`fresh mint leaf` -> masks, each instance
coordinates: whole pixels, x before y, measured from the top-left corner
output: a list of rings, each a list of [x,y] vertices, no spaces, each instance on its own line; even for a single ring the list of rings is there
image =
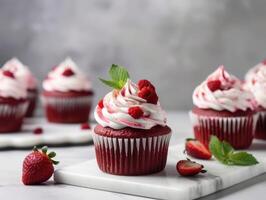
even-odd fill
[[[214,157],[219,161],[223,163],[225,162],[224,159],[225,159],[225,155],[224,154],[222,142],[220,142],[220,140],[215,136],[211,136],[211,139],[209,144],[209,148]]]
[[[101,81],[108,86],[109,86],[116,89],[121,89],[119,84],[113,81],[105,80],[100,78]]]
[[[129,78],[129,74],[127,70],[124,67],[113,64],[110,69],[109,72],[109,74],[111,78],[111,80],[108,80],[100,79],[103,83],[113,88],[118,89],[122,89],[125,84]]]
[[[233,152],[235,150],[233,148],[228,142],[224,141],[222,143],[223,153],[226,157],[227,156]]]
[[[237,165],[246,166],[258,164],[258,162],[254,156],[253,155],[246,152],[236,152],[232,146],[229,143],[225,141],[221,141],[215,136],[211,136],[211,139],[209,144],[209,148],[211,152],[216,159],[222,163],[226,165]]]
[[[237,165],[247,166],[252,165],[258,164],[258,162],[254,156],[253,155],[246,152],[236,152],[234,153],[229,155],[229,160],[232,164]]]
[[[113,64],[110,69],[109,72],[109,74],[112,79],[112,80],[120,82],[124,82],[125,83],[129,77],[129,73],[128,72],[124,67]]]

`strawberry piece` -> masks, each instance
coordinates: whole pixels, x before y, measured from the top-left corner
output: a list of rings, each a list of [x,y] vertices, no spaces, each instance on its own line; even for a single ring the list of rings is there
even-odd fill
[[[212,155],[210,151],[199,141],[195,139],[187,139],[186,142],[185,147],[185,151],[186,149],[187,154],[195,158],[207,160],[211,159]]]
[[[102,98],[98,103],[98,106],[102,109],[104,107],[103,100]]]
[[[211,81],[208,81],[207,84],[208,88],[213,92],[215,92],[217,90],[221,89],[221,84],[220,80],[215,80]]]
[[[144,87],[138,92],[138,96],[146,100],[148,102],[146,103],[157,104],[158,100],[158,97],[155,90],[152,87],[148,86],[149,87]]]
[[[176,165],[176,169],[178,173],[182,176],[192,176],[196,175],[200,173],[205,173],[206,171],[207,170],[203,170],[204,166],[200,164],[190,160],[180,160]]]
[[[43,133],[43,129],[40,127],[38,127],[34,129],[33,132],[34,134],[38,135]]]
[[[33,185],[42,183],[46,181],[53,175],[54,169],[53,164],[57,164],[60,162],[52,160],[56,155],[55,151],[48,154],[47,153],[48,148],[47,147],[43,147],[40,152],[36,147],[34,147],[33,152],[26,156],[26,157],[23,162],[22,182],[26,185]]]
[[[82,130],[86,130],[91,129],[91,128],[89,123],[83,123],[82,125],[81,123],[81,128]]]
[[[69,77],[74,75],[75,74],[72,70],[71,68],[66,68],[62,74],[64,76]]]
[[[154,91],[155,89],[154,85],[149,81],[144,79],[143,80],[139,80],[138,82],[138,86],[140,90],[145,87],[151,87]]]
[[[14,74],[10,71],[9,70],[5,70],[4,72],[3,70],[3,75],[9,77],[9,78],[13,78],[14,79],[15,78]]]
[[[266,65],[266,59],[261,62],[263,63],[261,64]]]
[[[138,106],[134,106],[136,107],[130,107],[128,110],[128,114],[135,119],[138,119],[142,117],[144,113],[140,107]]]

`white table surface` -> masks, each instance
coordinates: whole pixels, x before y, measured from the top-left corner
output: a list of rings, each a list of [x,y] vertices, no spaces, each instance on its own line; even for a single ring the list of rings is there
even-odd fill
[[[39,186],[24,186],[21,182],[21,171],[23,158],[29,153],[29,150],[13,150],[11,151],[0,151],[0,197],[4,197],[4,199],[21,200],[29,200],[33,199],[46,200],[56,200],[61,199],[68,200],[72,199],[85,200],[91,199],[104,200],[108,199],[109,200],[119,199],[128,200],[147,199],[145,198],[96,190],[65,185],[55,185],[51,179],[47,184]],[[248,199],[252,199],[255,197],[264,197],[266,189],[266,173],[264,175],[257,177],[225,190],[216,193],[203,198],[201,199],[227,199],[231,200],[238,199],[244,200]],[[58,167],[66,166],[71,164],[85,161],[94,158],[94,150],[92,145],[88,146],[78,147],[63,147],[53,148],[49,149],[57,152],[57,160],[62,161]],[[185,112],[168,112],[168,122],[173,131],[173,137],[170,143],[174,144],[182,142],[186,137],[190,137],[192,133],[187,113]]]

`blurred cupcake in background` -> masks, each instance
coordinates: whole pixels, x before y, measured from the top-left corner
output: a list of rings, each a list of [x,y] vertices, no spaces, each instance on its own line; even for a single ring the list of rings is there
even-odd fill
[[[0,72],[0,131],[1,133],[12,132],[16,132],[20,130],[23,122],[23,119],[26,113],[28,105],[27,94],[27,90],[24,84],[10,71],[1,69]]]
[[[245,77],[246,83],[247,88],[252,92],[257,103],[258,120],[255,133],[255,137],[259,139],[263,139],[266,140],[266,61],[263,61],[255,66],[249,70]]]
[[[253,95],[249,91],[244,89],[243,82],[234,76],[225,71],[224,67],[222,65],[194,90],[193,97],[193,101],[194,107],[190,113],[194,131],[195,137],[207,146],[208,146],[211,135],[216,135],[220,140],[224,140],[230,143],[234,148],[239,149],[248,148],[251,144],[253,139],[257,117],[255,113],[255,108]]]
[[[42,100],[46,116],[48,121],[58,123],[81,123],[89,121],[89,115],[91,107],[92,99],[93,94],[90,81],[89,81],[84,72],[81,71],[73,61],[69,58],[68,58],[50,71],[47,77],[43,82]]]
[[[32,117],[34,113],[35,107],[36,109],[36,105],[38,98],[38,94],[37,81],[36,79],[27,66],[23,65],[17,58],[13,58],[5,63],[2,69],[5,70],[7,70],[13,73],[15,77],[21,81],[25,86],[27,90],[27,98],[29,102],[29,105],[27,109],[26,116],[27,117]]]

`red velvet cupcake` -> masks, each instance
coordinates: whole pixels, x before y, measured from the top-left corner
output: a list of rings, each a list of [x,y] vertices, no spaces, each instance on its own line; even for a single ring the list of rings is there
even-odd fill
[[[257,119],[257,115],[255,114],[253,97],[251,93],[243,88],[243,84],[240,80],[226,72],[223,66],[221,66],[202,83],[196,88],[193,94],[193,102],[195,106],[190,113],[190,115],[193,126],[195,137],[204,144],[208,146],[211,135],[216,135],[220,140],[224,140],[230,143],[235,149],[242,149],[250,147],[254,136]]]
[[[5,70],[0,69],[0,133],[16,132],[20,130],[22,125],[24,116],[25,116],[28,105],[27,98],[27,93],[26,89],[22,83],[15,76],[12,72]]]
[[[245,78],[246,78],[246,84],[248,89],[252,92],[257,103],[258,122],[257,123],[255,134],[255,138],[260,139],[266,140],[266,61],[263,61],[251,69],[250,69]]]
[[[38,96],[37,81],[27,66],[23,65],[17,58],[14,58],[5,63],[4,67],[3,65],[3,70],[7,70],[12,72],[16,77],[18,79],[24,84],[27,90],[27,99],[29,103],[26,114],[26,117],[32,117],[34,113],[36,107],[37,99],[38,101]]]
[[[89,81],[82,71],[80,71],[74,62],[70,59],[66,59],[63,63],[56,67],[49,73],[45,81],[44,79],[43,86],[44,90],[42,94],[42,100],[47,119],[49,122],[62,123],[81,123],[89,121],[89,115],[91,107],[93,93],[91,89],[91,85]]]
[[[145,80],[139,81],[137,85],[130,80],[127,71],[121,67],[113,65],[109,71],[112,81],[101,80],[106,84],[114,88],[114,90],[107,94],[98,104],[95,110],[94,116],[98,124],[94,130],[93,138],[95,147],[97,162],[100,169],[104,172],[117,175],[144,175],[158,172],[164,169],[166,164],[169,142],[171,135],[171,130],[166,124],[166,120],[165,113],[162,109],[158,100],[155,87],[149,81]]]

